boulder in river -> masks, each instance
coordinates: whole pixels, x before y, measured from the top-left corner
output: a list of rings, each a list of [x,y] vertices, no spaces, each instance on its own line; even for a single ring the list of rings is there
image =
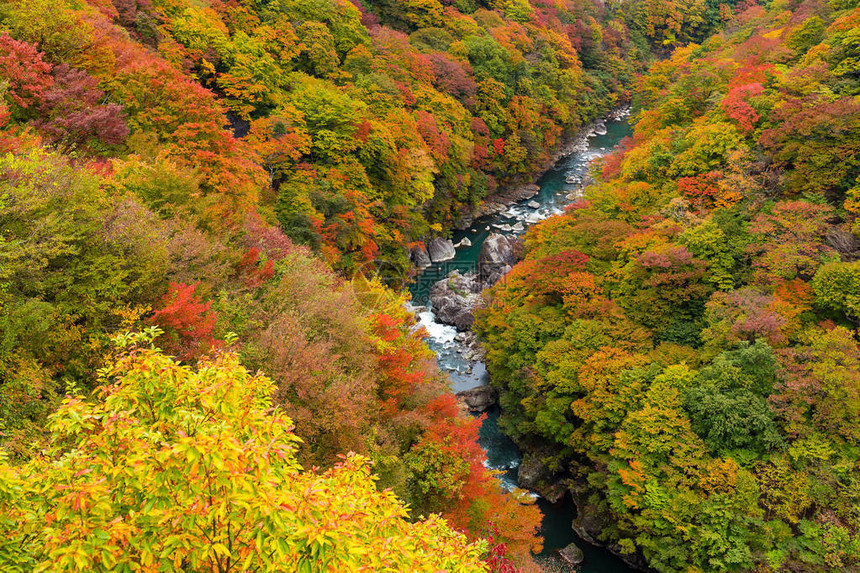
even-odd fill
[[[479,263],[494,264],[503,264],[512,265],[516,263],[516,257],[514,253],[514,240],[500,234],[494,233],[489,235],[483,244],[478,259]]]
[[[435,238],[429,243],[428,248],[429,256],[432,262],[440,262],[449,260],[455,258],[456,252],[453,243],[449,240],[441,238]]]
[[[431,266],[432,262],[428,254],[426,249],[422,246],[418,246],[413,248],[410,253],[410,257],[415,267],[420,268],[426,268]]]
[[[557,475],[542,461],[552,455],[551,450],[543,448],[525,450],[518,471],[518,486],[525,488],[541,493],[556,482]]]
[[[498,393],[496,389],[488,385],[484,385],[457,393],[456,397],[465,404],[469,411],[475,413],[480,413],[485,411],[497,403],[498,397]]]
[[[471,241],[468,237],[464,237],[460,242],[455,245],[455,248],[465,247],[469,247],[473,246]]]
[[[559,551],[560,556],[568,563],[575,566],[581,564],[584,560],[585,557],[583,551],[575,543],[571,543]]]
[[[435,315],[440,322],[454,326],[459,330],[464,331],[470,329],[474,320],[474,311],[481,302],[480,293],[482,289],[477,276],[473,274],[462,275],[455,271],[448,277],[439,281],[432,286],[429,293]]]
[[[534,183],[529,183],[513,189],[509,193],[514,201],[520,201],[536,196],[540,191],[540,187]]]
[[[475,342],[476,338],[476,333],[470,332],[458,332],[455,336],[454,340],[462,345],[466,347],[471,346]]]
[[[516,262],[516,257],[514,250],[515,240],[497,233],[491,233],[484,242],[478,257],[478,272],[481,283],[486,288],[496,283],[506,273],[511,269]]]
[[[534,209],[538,209],[542,206],[541,205],[540,203],[534,200],[527,202],[527,207]]]
[[[503,212],[507,209],[506,203],[492,200],[488,200],[477,207],[475,214],[475,218],[496,214]]]

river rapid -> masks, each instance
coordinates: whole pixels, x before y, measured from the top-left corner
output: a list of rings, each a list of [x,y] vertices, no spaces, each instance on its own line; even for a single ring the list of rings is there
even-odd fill
[[[493,232],[519,237],[532,224],[562,212],[564,207],[573,201],[591,162],[607,154],[625,137],[632,134],[626,113],[622,111],[586,128],[568,147],[570,153],[564,156],[536,182],[541,190],[533,198],[513,204],[504,212],[478,219],[467,229],[455,232],[452,238],[455,245],[467,238],[471,245],[458,247],[455,259],[435,264],[423,270],[410,287],[413,305],[429,309],[419,313],[418,318],[429,334],[427,344],[436,355],[439,367],[449,373],[453,393],[489,383],[489,376],[483,362],[470,360],[463,356],[469,351],[454,327],[437,322],[429,301],[430,287],[453,271],[467,272],[476,270],[478,256],[484,240]],[[536,559],[546,571],[578,571],[582,573],[626,573],[634,571],[622,561],[603,548],[593,546],[578,537],[571,527],[576,509],[567,495],[560,503],[552,504],[541,498],[537,501],[543,513],[542,530],[544,549]],[[487,466],[505,472],[500,478],[505,489],[516,487],[521,455],[515,444],[498,429],[499,410],[495,408],[489,411],[480,431],[480,443],[487,453]],[[566,565],[557,555],[557,551],[572,542],[576,543],[585,553],[585,561],[576,569]]]

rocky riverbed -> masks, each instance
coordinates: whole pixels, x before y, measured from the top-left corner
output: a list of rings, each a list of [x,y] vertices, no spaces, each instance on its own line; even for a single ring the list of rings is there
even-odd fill
[[[429,296],[436,319],[440,322],[454,326],[460,331],[469,330],[474,322],[474,312],[483,305],[482,291],[493,286],[517,263],[517,239],[496,233],[491,233],[483,242],[477,260],[475,271],[462,273],[457,268],[431,286]]]
[[[497,430],[497,394],[490,386],[483,360],[484,352],[471,331],[475,311],[483,304],[482,291],[496,283],[516,263],[519,238],[529,226],[555,214],[580,195],[587,178],[589,162],[607,153],[629,130],[622,116],[595,123],[558,155],[564,158],[533,186],[524,185],[493,197],[479,209],[468,214],[468,226],[454,233],[453,238],[429,242],[427,250],[419,249],[411,253],[416,267],[423,268],[411,289],[420,327],[426,328],[428,344],[436,354],[440,367],[448,372],[452,386],[464,409],[474,413],[487,412],[488,416],[481,429],[481,443],[487,451],[490,467],[503,471],[502,482],[509,490],[521,486],[536,493],[544,518],[545,550],[538,559],[554,571],[576,570],[585,573],[626,573],[632,569],[604,549],[588,544],[596,539],[591,533],[599,523],[599,515],[591,515],[585,505],[575,521],[574,499],[582,506],[584,498],[570,495],[577,486],[541,466],[539,455],[529,452],[523,458],[514,444]]]

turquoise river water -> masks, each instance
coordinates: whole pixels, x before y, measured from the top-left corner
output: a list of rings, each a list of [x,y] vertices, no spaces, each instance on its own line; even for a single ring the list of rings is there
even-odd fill
[[[469,229],[455,232],[452,239],[456,245],[466,237],[473,244],[458,248],[456,257],[452,260],[435,264],[423,271],[410,286],[414,305],[427,306],[430,287],[456,269],[462,272],[475,271],[481,246],[491,232],[503,232],[510,235],[522,234],[515,231],[502,231],[519,223],[524,229],[540,220],[559,213],[571,200],[568,196],[580,186],[578,182],[586,173],[590,162],[608,153],[625,137],[632,133],[627,119],[605,120],[605,131],[590,129],[577,141],[572,153],[559,161],[537,181],[541,190],[535,197],[512,206],[502,213],[478,219]],[[541,498],[537,502],[543,512],[542,532],[545,550],[535,558],[546,571],[561,572],[577,570],[582,573],[627,573],[633,571],[626,564],[603,548],[593,546],[578,538],[570,526],[576,509],[569,497],[557,504],[551,504]],[[455,338],[458,332],[452,327],[437,323],[431,309],[418,315],[429,334],[427,343],[436,354],[439,366],[450,374],[452,390],[456,392],[489,383],[484,363],[463,359],[464,348]],[[489,412],[480,432],[480,443],[487,452],[488,466],[506,472],[501,477],[504,487],[515,487],[521,455],[515,444],[499,431],[497,423],[499,413],[496,409]],[[557,550],[574,541],[585,552],[585,561],[576,569],[569,568],[557,557]]]

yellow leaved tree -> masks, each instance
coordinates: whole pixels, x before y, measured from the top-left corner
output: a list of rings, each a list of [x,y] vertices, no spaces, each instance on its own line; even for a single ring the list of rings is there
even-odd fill
[[[69,396],[51,420],[52,448],[23,467],[10,466],[0,456],[0,568],[4,571],[186,571],[190,572],[273,571],[485,571],[486,542],[470,543],[437,516],[410,523],[405,506],[390,492],[377,490],[366,459],[352,454],[325,474],[301,469],[293,454],[299,439],[292,432],[292,422],[271,406],[272,381],[245,371],[234,354],[224,352],[193,369],[179,364],[151,346],[154,332],[119,336],[121,355],[100,372],[101,384],[94,400]]]

